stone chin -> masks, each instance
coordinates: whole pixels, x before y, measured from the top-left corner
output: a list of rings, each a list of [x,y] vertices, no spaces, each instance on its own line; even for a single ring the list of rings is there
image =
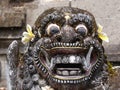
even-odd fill
[[[86,11],[76,8],[65,7],[63,8],[55,8],[48,10],[41,15],[35,23],[36,27],[41,35],[41,37],[34,46],[33,54],[34,60],[35,65],[41,76],[47,81],[50,86],[56,90],[73,90],[71,89],[79,90],[82,88],[86,88],[91,87],[92,80],[101,72],[102,72],[105,59],[104,56],[104,52],[103,47],[100,40],[97,35],[97,28],[95,20],[93,15]],[[70,17],[66,19],[66,14],[67,12],[69,16]]]

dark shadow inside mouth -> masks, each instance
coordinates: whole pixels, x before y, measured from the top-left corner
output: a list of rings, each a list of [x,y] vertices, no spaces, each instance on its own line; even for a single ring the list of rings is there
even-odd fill
[[[87,72],[83,69],[83,65],[81,64],[56,64],[52,71],[53,71],[54,74],[62,76],[79,76],[84,74]]]

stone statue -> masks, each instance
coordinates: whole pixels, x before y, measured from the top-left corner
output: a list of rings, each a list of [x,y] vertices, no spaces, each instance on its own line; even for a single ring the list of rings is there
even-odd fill
[[[100,25],[97,24],[93,15],[87,11],[76,8],[70,7],[60,7],[58,8],[52,8],[47,10],[39,16],[35,23],[35,25],[32,29],[29,25],[28,28],[28,32],[24,32],[22,42],[28,46],[25,47],[27,47],[23,55],[22,56],[19,52],[19,48],[18,43],[17,41],[13,41],[11,45],[9,46],[7,56],[8,67],[9,75],[9,79],[10,83],[9,88],[11,90],[107,90],[108,86],[107,87],[108,73],[108,67],[106,57],[104,53],[104,48],[101,41],[105,39],[100,36]]]

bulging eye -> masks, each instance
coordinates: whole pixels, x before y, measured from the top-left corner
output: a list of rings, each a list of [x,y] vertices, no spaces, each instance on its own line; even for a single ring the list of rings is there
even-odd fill
[[[76,32],[83,36],[86,36],[88,32],[88,31],[85,25],[81,24],[80,23],[77,27],[76,25],[75,31],[76,29]]]
[[[56,24],[52,24],[48,25],[48,26],[46,30],[48,35],[53,35],[60,32],[60,29],[58,25]]]

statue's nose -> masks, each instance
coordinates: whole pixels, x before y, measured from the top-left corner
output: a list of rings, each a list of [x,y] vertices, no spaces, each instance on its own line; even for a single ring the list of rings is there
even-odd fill
[[[61,29],[59,33],[55,35],[55,37],[53,39],[58,42],[66,43],[70,43],[83,42],[83,37],[79,34],[76,32],[74,28],[68,25],[67,25],[62,28]]]
[[[67,25],[65,26],[61,29],[61,42],[67,43],[71,43],[76,42],[77,34],[74,29],[73,27]]]

